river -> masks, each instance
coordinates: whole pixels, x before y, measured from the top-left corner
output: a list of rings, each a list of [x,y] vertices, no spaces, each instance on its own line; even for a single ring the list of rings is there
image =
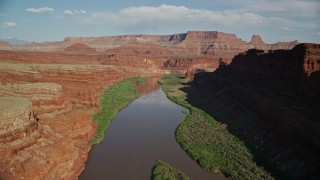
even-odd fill
[[[80,180],[93,179],[137,179],[142,180],[151,178],[152,169],[157,160],[161,160],[169,164],[175,168],[179,169],[192,179],[223,179],[222,175],[212,173],[205,171],[182,150],[175,138],[175,130],[186,115],[182,113],[183,107],[177,105],[169,100],[161,88],[157,83],[158,78],[148,79],[143,85],[138,88],[143,94],[124,109],[120,111],[110,125],[105,135],[105,139],[99,144],[94,146],[90,152],[84,170],[79,178]]]

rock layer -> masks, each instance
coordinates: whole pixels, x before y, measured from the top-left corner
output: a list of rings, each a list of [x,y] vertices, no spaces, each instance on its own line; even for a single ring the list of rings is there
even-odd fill
[[[129,35],[113,36],[91,37],[67,37],[63,41],[36,43],[12,47],[0,47],[4,50],[43,51],[62,51],[70,49],[81,49],[80,47],[88,46],[92,48],[84,48],[94,53],[93,48],[100,52],[110,51],[112,49],[117,49],[118,47],[125,46],[137,43],[142,43],[145,47],[150,46],[157,46],[157,49],[162,49],[162,55],[172,55],[172,53],[181,56],[206,56],[218,58],[232,58],[239,53],[252,48],[257,48],[265,50],[290,49],[297,45],[298,41],[286,42],[281,42],[273,44],[268,44],[264,43],[259,35],[253,35],[252,39],[249,43],[242,40],[235,35],[222,32],[212,31],[189,31],[186,33],[167,35]],[[131,47],[131,49],[135,49],[137,47]]]
[[[291,49],[299,43],[297,41],[287,42],[280,42],[273,44],[268,44],[264,43],[259,35],[253,35],[252,39],[249,43],[242,40],[235,35],[216,31],[189,31],[186,33],[167,35],[130,35],[114,36],[92,37],[67,37],[62,41],[35,43],[11,47],[0,47],[0,59],[28,63],[34,62],[43,63],[59,63],[63,64],[67,62],[74,64],[99,64],[134,67],[139,68],[160,68],[170,70],[175,69],[185,73],[187,69],[208,68],[217,69],[220,59],[229,64],[234,56],[253,48],[260,49],[264,51],[282,49]]]
[[[44,179],[42,178],[51,179],[58,177],[64,178],[71,177],[68,171],[70,167],[75,165],[78,154],[72,153],[72,145],[68,145],[70,141],[53,131],[50,127],[42,125],[38,120],[32,109],[32,102],[26,98],[16,97],[0,97],[0,103],[1,110],[0,113],[1,120],[0,129],[0,158],[0,177],[3,179],[14,179],[18,178],[25,179]]]
[[[66,52],[81,53],[81,54],[84,53],[82,54],[91,53],[95,53],[96,51],[95,49],[88,46],[84,44],[79,43],[75,43],[77,44],[74,44],[65,48],[64,51]]]
[[[9,42],[0,40],[0,49],[2,47],[6,48],[10,47],[10,43]]]

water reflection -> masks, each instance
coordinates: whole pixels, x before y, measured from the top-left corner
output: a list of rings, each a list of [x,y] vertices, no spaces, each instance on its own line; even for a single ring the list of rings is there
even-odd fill
[[[159,81],[161,77],[159,76],[154,76],[150,77],[147,77],[141,84],[137,85],[135,83],[135,86],[139,91],[140,92],[143,94],[147,94],[160,88],[160,84],[157,82]]]

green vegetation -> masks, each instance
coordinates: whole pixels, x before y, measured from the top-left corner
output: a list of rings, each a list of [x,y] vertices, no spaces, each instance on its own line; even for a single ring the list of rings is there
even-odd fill
[[[164,90],[170,100],[189,109],[190,113],[186,118],[179,126],[176,131],[176,138],[182,147],[188,154],[192,158],[204,169],[214,172],[220,172],[231,179],[273,179],[270,174],[256,164],[252,154],[244,144],[243,142],[231,134],[209,115],[202,110],[194,107],[186,101],[186,93],[180,90],[180,88],[184,87],[182,78],[177,75],[167,75],[160,80]]]
[[[188,177],[179,170],[172,167],[166,163],[159,160],[155,166],[152,173],[152,178],[155,180],[189,180],[189,177]]]
[[[139,91],[133,86],[132,82],[134,81],[138,84],[139,84],[145,80],[144,78],[130,78],[108,87],[101,96],[101,101],[100,99],[99,105],[101,109],[101,112],[93,116],[93,120],[97,122],[98,122],[98,126],[97,131],[95,135],[90,141],[90,145],[96,144],[102,141],[104,137],[104,134],[108,127],[112,119],[114,119],[118,111],[119,111],[125,107],[138,97],[139,97]]]

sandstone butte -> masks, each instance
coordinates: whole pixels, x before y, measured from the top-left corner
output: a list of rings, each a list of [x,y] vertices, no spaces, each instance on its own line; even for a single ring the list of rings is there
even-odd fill
[[[0,113],[0,179],[16,179],[20,178],[33,179],[76,179],[82,171],[90,149],[88,142],[95,132],[97,126],[92,120],[91,116],[98,111],[99,94],[107,87],[125,78],[136,76],[149,76],[160,75],[174,71],[193,73],[195,69],[201,69],[205,68],[216,69],[222,61],[229,63],[235,55],[245,52],[249,49],[256,48],[261,49],[265,52],[280,49],[291,49],[299,43],[297,41],[268,44],[264,43],[259,35],[254,35],[252,40],[248,43],[236,37],[236,35],[213,31],[204,32],[196,31],[192,31],[185,33],[165,36],[149,35],[135,35],[92,37],[67,37],[63,41],[36,43],[14,46],[4,42],[0,42],[0,104],[1,108]],[[316,55],[314,63],[319,63]]]

